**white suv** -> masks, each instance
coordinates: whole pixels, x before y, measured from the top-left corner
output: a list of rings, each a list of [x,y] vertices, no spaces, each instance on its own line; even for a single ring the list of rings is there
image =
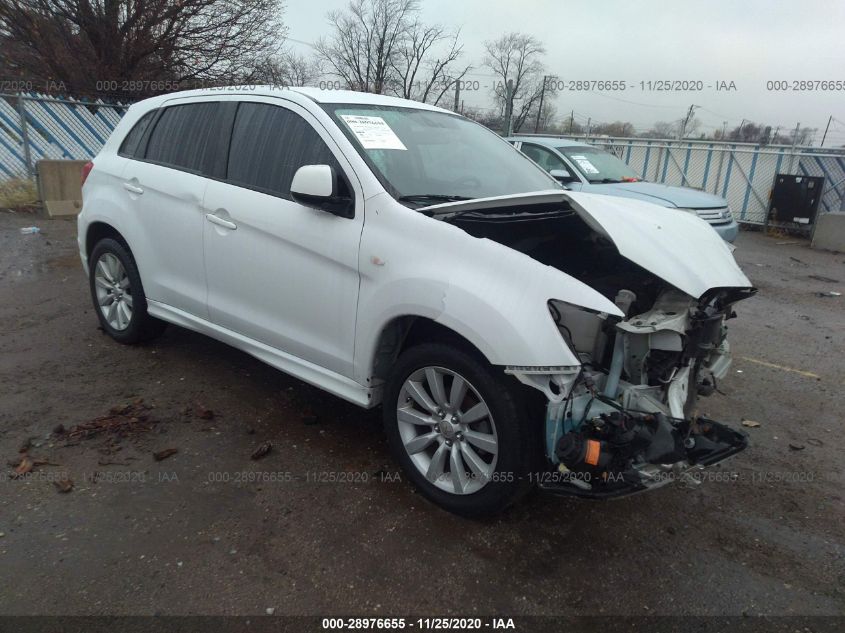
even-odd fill
[[[714,463],[745,448],[745,435],[692,413],[697,395],[711,393],[730,362],[725,323],[735,302],[755,292],[723,242],[703,220],[641,202],[562,190],[550,176],[493,132],[450,112],[421,103],[355,92],[247,87],[168,94],[133,104],[97,157],[85,169],[78,242],[100,324],[116,341],[132,344],[161,332],[165,321],[198,331],[243,350],[284,371],[364,408],[383,404],[385,429],[391,449],[410,479],[431,501],[465,516],[497,513],[533,486],[583,497],[613,497],[661,485],[687,469]]]

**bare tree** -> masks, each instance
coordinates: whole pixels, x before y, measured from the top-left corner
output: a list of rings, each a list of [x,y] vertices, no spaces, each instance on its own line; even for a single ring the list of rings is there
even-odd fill
[[[28,78],[37,81],[61,81],[70,93],[95,96],[104,86],[121,96],[136,98],[157,91],[149,82],[235,82],[249,78],[265,60],[276,52],[284,37],[281,21],[282,3],[278,0],[84,0],[0,0],[0,44],[4,53],[0,62],[0,71],[7,76]]]
[[[328,13],[332,33],[317,42],[317,54],[327,73],[340,79],[346,88],[382,94],[394,94],[405,98],[432,103],[439,103],[448,91],[468,72],[469,67],[457,68],[456,63],[462,54],[458,31],[452,31],[441,25],[428,25],[419,20],[419,0],[352,0],[346,10]]]
[[[328,17],[333,34],[319,40],[316,45],[317,54],[326,65],[329,73],[341,79],[349,89],[382,94],[387,89],[390,73],[418,9],[418,0],[351,0],[346,10],[329,12]]]
[[[630,122],[616,121],[611,123],[597,123],[592,126],[591,133],[595,134],[611,136],[612,137],[632,137],[634,134],[634,127]]]
[[[461,56],[463,47],[459,43],[460,30],[451,33],[441,25],[426,25],[417,20],[409,27],[399,47],[397,55],[392,61],[393,81],[392,91],[400,97],[438,105],[447,92],[454,89],[456,83],[462,79],[472,67],[466,66],[461,69],[453,69],[454,64]]]
[[[256,69],[254,80],[260,83],[286,87],[291,86],[305,86],[314,85],[322,74],[317,62],[302,55],[289,50],[284,50],[277,56],[267,60]]]
[[[677,137],[678,123],[676,122],[657,121],[652,127],[652,128],[641,135],[642,137],[647,138],[669,139]]]
[[[512,100],[513,106],[513,131],[519,131],[534,108],[538,105],[543,88],[543,77],[544,65],[542,59],[547,50],[538,39],[531,35],[511,32],[491,41],[486,41],[484,45],[486,53],[484,64],[491,69],[496,77],[494,88],[494,97],[504,111],[506,104],[506,89],[509,79],[513,82]]]

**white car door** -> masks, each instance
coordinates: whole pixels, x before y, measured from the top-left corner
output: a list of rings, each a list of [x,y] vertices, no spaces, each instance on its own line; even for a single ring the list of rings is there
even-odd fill
[[[205,229],[204,246],[210,320],[216,324],[347,377],[352,377],[356,312],[359,285],[358,252],[364,219],[362,194],[351,167],[320,123],[302,107],[283,100],[257,98],[239,103],[234,121],[225,178],[210,182],[204,197]],[[345,218],[299,204],[290,198],[290,184],[296,169],[305,164],[331,164],[355,200],[354,218]]]
[[[207,319],[206,288],[202,246],[204,218],[202,203],[208,181],[207,176],[213,145],[216,139],[215,120],[220,108],[220,103],[206,101],[165,107],[154,124],[141,159],[129,161],[123,173],[123,186],[128,196],[136,200],[138,235],[133,236],[133,250],[141,272],[146,296],[150,299]]]

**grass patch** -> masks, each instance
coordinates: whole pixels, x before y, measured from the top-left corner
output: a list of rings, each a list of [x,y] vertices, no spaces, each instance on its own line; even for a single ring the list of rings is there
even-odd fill
[[[38,205],[38,194],[35,182],[29,179],[19,178],[11,178],[13,179],[0,180],[0,208],[6,208],[16,210],[28,210]]]

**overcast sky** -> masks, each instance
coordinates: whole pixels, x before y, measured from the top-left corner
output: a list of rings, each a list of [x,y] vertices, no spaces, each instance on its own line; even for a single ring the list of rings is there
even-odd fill
[[[739,125],[743,118],[787,130],[797,125],[820,128],[815,143],[819,142],[829,115],[840,120],[832,125],[826,144],[845,145],[845,92],[771,92],[766,89],[767,80],[845,80],[845,1],[722,0],[670,2],[666,0],[604,0],[600,2],[576,2],[561,0],[421,0],[423,20],[461,28],[465,62],[475,67],[470,78],[489,86],[492,79],[483,64],[483,42],[511,30],[529,33],[545,42],[547,71],[565,80],[625,80],[629,86],[624,92],[589,93],[561,92],[556,100],[559,120],[574,110],[576,122],[630,120],[640,132],[656,122],[682,119],[691,103],[702,107],[696,113],[706,133],[728,121],[729,129]],[[291,39],[313,42],[327,31],[326,12],[346,6],[347,0],[289,1],[285,18]],[[640,81],[659,80],[702,80],[707,87],[701,92],[658,93],[641,90]],[[482,88],[480,94],[465,94],[466,105],[491,107],[489,91]],[[714,85],[720,81],[736,83],[736,91],[717,92]],[[310,50],[301,43],[290,43],[304,54]]]

